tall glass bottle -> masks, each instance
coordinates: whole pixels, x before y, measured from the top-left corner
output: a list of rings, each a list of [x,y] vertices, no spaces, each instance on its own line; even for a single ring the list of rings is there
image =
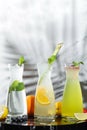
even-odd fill
[[[22,76],[23,76],[23,71],[24,65],[23,63],[20,67],[18,64],[11,65],[13,64],[9,64],[9,68],[10,80],[9,85],[8,100],[7,104],[8,106],[9,112],[8,117],[11,118],[18,118],[16,117],[20,118],[18,117],[22,118],[23,116],[27,117],[27,111],[26,96],[25,89]]]
[[[65,66],[66,74],[66,80],[63,94],[62,107],[62,115],[65,116],[69,116],[73,117],[74,116],[74,112],[75,113],[83,112],[83,104],[82,93],[80,84],[79,79],[79,75],[80,67],[78,66],[76,67],[72,65],[67,65]]]
[[[38,71],[39,77],[37,86],[36,91],[35,98],[34,117],[36,117],[38,119],[47,119],[45,120],[50,119],[54,119],[55,115],[55,97],[52,83],[51,78],[51,69],[48,64],[49,63],[44,62],[46,63],[39,63],[37,67],[38,67]]]

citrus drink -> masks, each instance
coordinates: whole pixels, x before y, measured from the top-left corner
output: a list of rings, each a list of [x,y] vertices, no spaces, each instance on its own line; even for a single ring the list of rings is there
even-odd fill
[[[50,119],[52,115],[52,118],[55,114],[55,107],[54,103],[55,105],[55,100],[53,90],[51,86],[38,86],[36,93],[35,102],[35,113],[34,111],[35,116],[44,117],[50,117]]]
[[[62,115],[65,116],[74,116],[74,113],[78,113],[83,112],[83,106],[82,95],[81,88],[78,77],[79,67],[75,67],[71,66],[72,67],[66,67],[66,81],[63,94],[62,107]]]

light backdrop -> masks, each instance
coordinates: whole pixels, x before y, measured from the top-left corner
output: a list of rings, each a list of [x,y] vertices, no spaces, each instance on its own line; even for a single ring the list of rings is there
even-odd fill
[[[52,53],[57,43],[62,42],[64,43],[64,47],[61,50],[53,67],[52,74],[51,73],[55,96],[56,100],[61,100],[62,98],[62,94],[64,89],[65,79],[66,81],[65,75],[64,64],[68,62],[72,62],[74,60],[79,61],[83,61],[85,65],[81,65],[80,73],[79,74],[79,78],[81,85],[83,97],[83,99],[85,107],[87,107],[87,52],[87,1],[85,0],[0,0],[0,98],[1,96],[0,101],[1,104],[5,103],[5,99],[7,98],[7,92],[9,85],[9,80],[8,63],[15,63],[17,62],[20,55],[24,55],[26,62],[24,69],[23,79],[25,84],[26,90],[26,94],[35,94],[35,91],[37,83],[38,77],[37,68],[36,64],[41,61],[47,59]]]

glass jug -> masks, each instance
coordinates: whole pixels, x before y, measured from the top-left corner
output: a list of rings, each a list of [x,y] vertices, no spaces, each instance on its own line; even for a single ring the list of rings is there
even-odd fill
[[[34,117],[36,117],[38,119],[47,119],[45,120],[50,119],[54,119],[55,115],[55,110],[56,112],[55,107],[55,97],[52,83],[51,78],[51,67],[49,67],[48,63],[44,62],[45,63],[39,63],[37,67],[38,67],[38,71],[39,77],[37,86],[36,91],[35,98]]]
[[[23,72],[24,64],[20,66],[17,64],[11,65],[13,64],[9,64],[8,68],[9,67],[10,80],[9,87],[8,97],[8,101],[7,103],[9,112],[8,117],[9,118],[11,119],[16,118],[20,118],[21,120],[22,116],[24,119],[24,116],[27,117],[27,111],[26,96],[25,89],[22,76],[23,76]]]
[[[83,112],[83,102],[81,88],[79,80],[79,75],[80,67],[78,66],[76,67],[72,65],[67,65],[65,66],[66,74],[66,80],[63,94],[62,105],[62,115],[65,116],[69,116],[73,117],[74,115],[74,113],[79,113]]]

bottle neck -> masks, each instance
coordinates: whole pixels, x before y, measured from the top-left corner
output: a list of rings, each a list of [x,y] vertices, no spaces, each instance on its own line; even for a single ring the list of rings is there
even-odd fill
[[[66,68],[66,77],[67,79],[71,79],[76,80],[77,79],[78,81],[79,75],[79,69],[71,68]]]
[[[23,66],[18,66],[17,64],[15,65],[9,65],[9,69],[10,83],[11,83],[16,80],[19,80],[17,81],[22,82],[23,80],[22,75],[23,77],[23,70],[24,66],[22,65]]]
[[[51,74],[51,68],[47,62],[43,62],[45,63],[39,63],[37,67],[38,67],[38,72],[39,80],[39,84],[40,84],[47,80],[50,80]]]

